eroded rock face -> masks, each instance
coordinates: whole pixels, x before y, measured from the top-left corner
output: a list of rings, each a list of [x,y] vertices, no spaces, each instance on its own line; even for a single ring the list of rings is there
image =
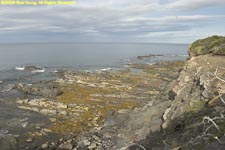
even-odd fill
[[[174,99],[172,102],[170,107],[165,111],[164,116],[164,122],[163,126],[164,128],[168,126],[169,122],[181,116],[185,113],[191,111],[197,111],[203,108],[206,103],[211,100],[220,93],[224,93],[223,89],[225,88],[223,82],[217,79],[215,73],[218,69],[218,76],[224,75],[225,71],[223,67],[225,63],[225,59],[221,56],[215,56],[203,55],[205,56],[194,57],[187,61],[187,63],[184,69],[180,74],[179,78],[174,82],[172,89]],[[170,96],[171,98],[171,93]]]

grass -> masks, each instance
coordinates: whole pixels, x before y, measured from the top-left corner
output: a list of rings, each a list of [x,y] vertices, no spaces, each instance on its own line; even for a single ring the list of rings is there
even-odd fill
[[[193,56],[204,55],[212,53],[212,54],[217,55],[225,55],[225,37],[219,36],[214,36],[210,37],[203,39],[195,41],[194,43],[190,45],[189,50],[190,55]]]

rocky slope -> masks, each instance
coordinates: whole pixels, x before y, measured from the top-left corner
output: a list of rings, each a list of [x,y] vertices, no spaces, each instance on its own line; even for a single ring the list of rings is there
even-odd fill
[[[224,37],[213,36],[205,39],[194,42],[190,47],[189,53],[190,57],[182,71],[181,71],[179,76],[171,85],[171,87],[168,93],[168,99],[163,103],[158,104],[163,107],[161,111],[160,107],[156,104],[152,104],[154,105],[145,111],[138,114],[142,115],[135,119],[141,124],[140,118],[150,121],[149,122],[150,131],[146,137],[138,142],[132,143],[125,149],[171,149],[176,150],[197,149],[216,149],[221,150],[225,148],[225,103],[225,58],[223,55],[225,53],[224,44]],[[161,129],[157,126],[152,131],[151,127],[157,123],[159,124],[162,119]],[[153,117],[148,112],[154,113],[156,108],[158,110]],[[145,133],[148,131],[143,128],[142,129]],[[132,132],[135,134],[137,130]],[[167,108],[163,110],[166,106]]]

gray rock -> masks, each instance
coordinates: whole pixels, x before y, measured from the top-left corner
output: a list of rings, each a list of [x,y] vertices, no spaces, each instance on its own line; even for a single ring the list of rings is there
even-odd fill
[[[58,103],[57,106],[57,108],[61,108],[65,109],[68,108],[68,105],[62,103]]]
[[[48,143],[45,143],[41,145],[41,148],[44,149],[48,148]]]
[[[101,140],[98,136],[94,135],[91,137],[95,138],[93,139],[97,141],[97,142],[101,142]]]
[[[68,143],[64,143],[60,145],[59,148],[61,150],[72,150],[73,148],[72,144]]]
[[[44,69],[36,66],[26,66],[25,65],[24,70],[32,71],[37,70],[39,70]]]
[[[47,115],[52,116],[57,114],[57,111],[55,110],[46,109],[42,109],[41,111],[40,109],[40,113],[44,115]]]
[[[128,113],[130,111],[127,109],[122,109],[117,112],[123,114],[124,113]]]
[[[96,143],[92,143],[92,144],[88,146],[88,149],[95,149],[97,147]]]
[[[55,118],[50,118],[48,119],[52,121],[50,122],[56,122],[58,120]]]
[[[8,134],[10,132],[8,130],[2,129],[0,131],[0,138],[1,138]]]
[[[33,140],[31,137],[26,140],[28,142],[32,142]]]
[[[15,85],[15,88],[20,91],[26,94],[37,95],[48,97],[54,97],[62,94],[61,93],[57,88],[56,89],[53,85],[46,83],[42,83],[44,84],[32,84],[34,85],[27,84],[29,85],[23,84],[19,84]]]
[[[92,143],[88,140],[83,140],[83,144],[86,146],[88,146]]]
[[[61,115],[67,115],[67,112],[65,111],[59,111],[58,114]]]

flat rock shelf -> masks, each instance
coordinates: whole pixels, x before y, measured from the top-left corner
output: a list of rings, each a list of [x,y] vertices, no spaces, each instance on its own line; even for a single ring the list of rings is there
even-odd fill
[[[108,137],[102,136],[105,131],[113,124],[113,116],[118,115],[125,115],[136,109],[141,108],[151,101],[159,99],[168,88],[171,82],[178,77],[179,71],[183,68],[184,62],[182,61],[168,61],[152,64],[130,64],[128,68],[117,71],[108,70],[104,71],[87,72],[83,71],[74,71],[68,70],[58,72],[58,78],[50,81],[43,81],[40,83],[30,85],[22,83],[15,86],[14,89],[19,91],[24,95],[16,99],[13,104],[18,109],[29,113],[33,113],[37,115],[44,116],[48,121],[44,119],[39,121],[38,123],[30,123],[26,119],[21,121],[24,130],[26,131],[26,128],[35,128],[27,132],[21,133],[17,136],[10,136],[10,134],[5,132],[0,135],[2,135],[0,140],[1,144],[4,143],[3,149],[8,149],[10,144],[11,149],[71,149],[75,148],[80,149],[110,149],[114,143],[110,137],[114,137],[108,131]],[[0,103],[6,103],[3,99]],[[17,139],[23,136],[23,139],[17,140]],[[140,71],[132,71],[132,69],[138,70]]]

